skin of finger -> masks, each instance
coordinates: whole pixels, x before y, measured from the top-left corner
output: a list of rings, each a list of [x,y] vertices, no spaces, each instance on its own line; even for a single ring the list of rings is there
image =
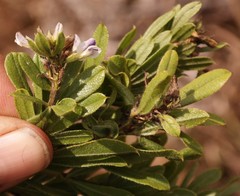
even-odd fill
[[[5,69],[3,65],[3,58],[4,57],[0,56],[0,115],[8,116],[17,117],[17,114],[16,109],[14,104],[14,100],[12,96],[10,96],[13,91],[14,93],[14,88],[6,73]]]
[[[0,143],[0,156],[2,160],[0,160],[0,171],[1,167],[6,169],[6,162],[11,163],[21,163],[11,168],[9,173],[4,171],[4,169],[0,172],[0,191],[6,190],[8,188],[16,184],[30,176],[33,175],[32,171],[37,172],[45,168],[50,162],[52,158],[52,152],[53,152],[51,143],[46,134],[36,127],[22,120],[10,117],[0,116],[0,140],[4,138],[2,145]],[[31,160],[33,156],[31,155],[39,156],[33,159],[40,159],[42,163],[37,162],[34,164],[28,164],[30,163],[34,163],[35,160]],[[35,148],[30,146],[35,146],[41,150],[37,151],[40,152],[39,155],[35,155]],[[19,140],[21,144],[18,148]],[[16,152],[19,156],[14,156]],[[6,160],[4,163],[4,156]],[[40,149],[43,147],[46,149]],[[42,160],[46,158],[48,160]],[[24,138],[24,141],[21,139]],[[17,168],[21,168],[20,170]],[[14,144],[17,143],[17,145]],[[13,170],[16,169],[16,171]]]

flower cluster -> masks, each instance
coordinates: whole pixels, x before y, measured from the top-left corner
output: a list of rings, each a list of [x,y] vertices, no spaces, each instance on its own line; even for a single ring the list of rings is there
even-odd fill
[[[15,36],[15,41],[19,46],[33,49],[35,52],[41,55],[48,56],[52,56],[56,55],[56,53],[61,51],[64,48],[65,44],[65,37],[63,33],[63,26],[61,23],[57,23],[53,34],[52,35],[49,31],[47,35],[44,35],[41,29],[39,28],[34,40],[27,36],[24,37],[20,32],[17,32]],[[92,38],[82,42],[81,41],[78,35],[76,35],[75,34],[72,48],[72,52],[67,61],[80,60],[87,58],[85,57],[90,57],[94,58],[98,56],[101,52],[101,49],[96,45],[96,41]]]

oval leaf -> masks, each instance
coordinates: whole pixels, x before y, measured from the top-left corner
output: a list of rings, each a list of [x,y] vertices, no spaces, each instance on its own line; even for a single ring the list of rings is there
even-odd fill
[[[42,73],[40,72],[39,68],[28,55],[24,53],[20,53],[18,57],[19,61],[19,63],[21,67],[27,75],[32,81],[33,82],[44,90],[50,90],[51,87],[48,80],[46,78],[42,77]]]
[[[162,58],[160,62],[158,67],[157,72],[158,73],[162,71],[167,71],[170,76],[173,76],[175,73],[177,68],[178,62],[178,55],[176,51],[174,50],[170,50],[166,52]]]
[[[28,85],[26,77],[19,63],[19,61],[18,57],[19,53],[11,52],[13,53],[10,53],[6,56],[5,61],[4,63],[6,72],[12,83],[16,89],[26,89],[30,95],[31,93],[31,91],[29,85]]]
[[[105,167],[107,170],[124,179],[134,182],[138,184],[149,186],[155,189],[160,190],[169,190],[170,188],[169,182],[167,180],[164,176],[158,173],[157,174],[153,173],[146,173],[142,171],[136,170],[129,168],[119,168],[109,167]]]
[[[70,97],[76,99],[77,102],[82,100],[87,97],[93,93],[100,87],[104,80],[105,74],[105,69],[101,66],[97,66],[95,67],[91,67],[83,71],[74,81],[69,87],[67,87],[63,94],[65,98],[66,97]]]
[[[159,114],[159,118],[162,126],[165,131],[170,135],[174,136],[179,137],[181,132],[180,126],[176,120],[176,119],[171,116],[164,114],[160,115]]]
[[[98,139],[100,140],[95,140],[84,144],[71,146],[70,147],[66,147],[60,150],[56,150],[55,157],[60,157],[58,158],[65,157],[77,157],[96,156],[106,156],[113,155],[128,154],[137,153],[136,149],[131,146],[126,144],[126,143],[116,140],[110,139]]]
[[[84,108],[84,113],[83,115],[84,117],[93,113],[101,107],[105,102],[107,97],[104,94],[100,93],[95,93],[91,95],[79,104],[80,106]]]
[[[22,119],[26,120],[34,116],[35,114],[34,110],[34,106],[32,100],[26,100],[24,97],[23,99],[24,95],[31,97],[26,89],[19,89],[15,91],[14,96],[15,105],[19,115],[21,118]]]
[[[181,106],[185,106],[203,99],[215,93],[216,92],[224,85],[231,75],[231,74],[232,73],[227,70],[223,69],[218,69],[211,71],[200,76],[182,88],[180,90],[180,97],[181,101],[180,102]]]
[[[181,125],[188,127],[186,128],[191,128],[195,126],[199,125],[203,123],[209,118],[209,114],[206,112],[205,111],[194,108],[188,108],[186,109],[176,109],[172,111],[171,112],[171,116],[173,116],[177,122]]]
[[[140,101],[139,107],[137,109],[136,113],[142,114],[146,114],[150,112],[154,107],[155,106],[160,102],[162,97],[167,89],[169,85],[171,78],[167,72],[165,71],[161,72],[160,72],[150,81],[145,90]]]

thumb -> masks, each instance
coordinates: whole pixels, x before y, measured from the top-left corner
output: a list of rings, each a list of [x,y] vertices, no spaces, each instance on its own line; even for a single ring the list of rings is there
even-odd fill
[[[0,192],[8,188],[17,184],[26,179],[32,175],[42,170],[48,166],[52,158],[52,146],[49,139],[42,130],[35,126],[17,118],[0,116]]]

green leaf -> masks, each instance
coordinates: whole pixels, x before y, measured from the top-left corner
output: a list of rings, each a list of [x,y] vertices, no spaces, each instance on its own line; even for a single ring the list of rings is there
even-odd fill
[[[52,109],[57,116],[63,116],[68,113],[72,111],[75,111],[76,106],[77,108],[77,103],[74,99],[68,98],[64,98],[55,105],[51,106]]]
[[[104,168],[116,175],[124,179],[134,182],[138,184],[149,186],[155,189],[160,190],[169,190],[170,188],[170,186],[166,178],[162,175],[158,173],[159,174],[151,173],[146,173],[142,171],[136,170],[129,168],[118,168],[110,167],[106,167]]]
[[[61,53],[65,45],[65,37],[63,32],[60,32],[58,36],[57,37],[56,44],[55,42],[55,47],[52,53],[52,55],[53,57],[60,53],[60,51]]]
[[[173,35],[172,42],[176,42],[179,41],[184,40],[190,37],[195,30],[195,25],[192,23],[187,23],[185,24]]]
[[[115,54],[118,55],[122,55],[127,48],[128,48],[131,43],[131,42],[134,38],[136,34],[136,28],[134,25],[133,28],[123,37],[119,43],[118,47]]]
[[[4,63],[6,72],[9,78],[16,89],[26,89],[30,95],[31,93],[31,91],[29,85],[28,85],[26,77],[19,63],[19,58],[18,60],[19,53],[11,52],[13,53],[10,53],[6,56],[5,61]]]
[[[160,148],[158,149],[149,149],[151,150],[147,149],[147,150],[142,149],[138,149],[138,151],[140,155],[140,157],[143,156],[143,157],[145,156],[150,158],[150,157],[154,158],[155,157],[166,157],[167,159],[174,160],[178,160],[182,161],[183,159],[183,157],[181,153],[173,149],[164,149],[166,148],[160,149]]]
[[[52,115],[51,114],[51,119],[48,120],[52,123],[49,123],[49,126],[46,127],[45,131],[51,135],[54,135],[70,127],[71,126],[82,116],[83,112],[83,108],[78,105],[73,109],[75,110],[70,111],[59,118],[59,117]]]
[[[96,67],[91,67],[83,71],[74,81],[69,87],[67,87],[63,94],[65,96],[63,97],[68,97],[76,99],[77,103],[90,95],[96,91],[102,84],[104,80],[105,74],[105,69],[101,66],[94,66]]]
[[[187,187],[190,183],[191,182],[193,177],[194,177],[196,170],[199,165],[198,162],[195,162],[188,170],[183,180],[182,181],[181,187]]]
[[[171,191],[169,195],[184,196],[197,196],[197,194],[190,190],[185,188],[174,188],[173,191]]]
[[[214,126],[218,125],[222,126],[226,124],[224,120],[220,117],[214,114],[210,113],[208,113],[209,117],[202,125],[209,126]]]
[[[24,97],[31,97],[26,89],[17,89],[14,93],[14,99],[16,108],[21,119],[26,120],[34,116],[35,115],[34,108],[32,100],[30,100],[30,101],[23,98]]]
[[[179,62],[179,69],[184,70],[201,70],[205,68],[214,63],[213,60],[208,57],[204,57],[200,56],[201,57],[197,56],[199,57],[189,57],[181,58]]]
[[[77,157],[73,156],[71,157],[64,157],[62,158],[54,157],[54,159],[52,163],[55,166],[71,167],[78,168],[85,168],[105,166],[124,167],[128,166],[128,165],[125,160],[117,156],[101,156],[83,157]]]
[[[28,119],[28,123],[29,122],[43,129],[46,123],[48,122],[50,114],[51,114],[51,110],[48,106],[44,111]]]
[[[67,130],[67,131],[59,133],[55,135],[51,139],[53,145],[60,145],[58,144],[69,145],[78,144],[87,142],[93,139],[93,135],[90,131],[82,130]]]
[[[99,57],[94,58],[90,58],[86,59],[85,65],[85,68],[91,67],[93,65],[100,65],[103,60],[104,60],[107,50],[109,36],[108,31],[105,25],[101,24],[99,24],[96,29],[93,36],[96,41],[96,45],[100,48],[101,48],[101,53],[97,56]]]
[[[121,97],[122,98],[124,103],[126,106],[133,105],[134,105],[135,99],[135,98],[131,91],[125,86],[120,82],[114,78],[114,77],[109,74],[106,75],[108,79],[112,85],[117,91],[117,92]]]
[[[185,6],[181,8],[181,10],[177,12],[175,16],[172,24],[173,34],[175,34],[179,29],[180,28],[184,25],[199,11],[201,7],[201,3],[197,1],[190,3],[185,5]]]
[[[126,55],[126,59],[127,58],[135,59],[137,64],[141,64],[145,61],[152,51],[154,47],[154,41],[148,38],[146,38],[142,37],[138,39],[129,50]]]
[[[130,74],[127,66],[127,62],[125,58],[121,56],[117,55],[111,56],[108,62],[107,65],[109,72],[113,75],[126,86],[129,86],[130,80]]]
[[[184,109],[180,108],[182,109],[176,109],[172,110],[170,114],[171,114],[179,124],[188,127],[186,128],[191,128],[201,124],[205,122],[209,117],[209,114],[206,112],[205,111],[194,108],[188,108]]]
[[[183,132],[182,131],[180,136],[183,143],[189,148],[185,148],[181,151],[182,155],[183,153],[184,159],[190,159],[192,158],[201,156],[203,151],[202,148],[202,146],[196,141],[190,137],[190,136]]]
[[[137,109],[136,114],[146,114],[150,112],[161,100],[162,97],[166,91],[169,85],[171,78],[167,72],[165,71],[161,72],[159,72],[149,83],[146,87],[145,91],[144,92],[140,101],[140,103]]]
[[[30,95],[29,94],[27,90],[25,89],[19,89],[15,91],[12,95],[14,97],[18,99],[22,99],[23,103],[25,101],[35,103],[41,105],[48,106],[48,103],[47,103],[42,100],[37,98]]]
[[[118,125],[115,121],[111,120],[105,120],[107,121],[100,122],[97,124],[93,126],[92,127],[93,132],[99,137],[108,137],[115,138],[117,137],[119,133],[119,129]]]
[[[154,135],[158,132],[161,127],[160,125],[153,122],[145,122],[142,126],[136,129],[135,129],[133,133],[136,135],[147,136]]]
[[[151,38],[155,37],[157,35],[162,31],[164,30],[164,25],[165,27],[174,16],[175,16],[176,10],[174,10],[174,9],[170,11],[156,19],[148,28],[144,34],[144,37]]]
[[[41,53],[42,54],[45,56],[51,56],[51,53],[50,44],[48,40],[44,34],[40,32],[37,32],[36,36],[35,34],[35,38],[34,40],[37,48]]]
[[[161,114],[160,116],[159,114],[159,118],[162,126],[165,131],[170,135],[178,137],[180,136],[181,132],[180,126],[176,120],[176,119],[171,116],[165,114]]]
[[[202,173],[194,179],[192,183],[188,186],[189,189],[197,192],[202,191],[207,187],[212,184],[216,182],[221,179],[222,175],[222,173],[220,169],[212,169],[207,171],[203,173]]]
[[[178,55],[176,51],[174,50],[170,50],[166,52],[162,58],[159,64],[157,71],[157,73],[164,71],[167,71],[170,76],[173,76],[175,73],[177,68],[178,62]]]
[[[66,147],[62,149],[55,152],[55,157],[61,158],[66,157],[77,157],[96,156],[106,156],[113,155],[128,154],[137,153],[136,149],[131,146],[126,144],[123,142],[117,140],[109,139],[98,139],[100,140],[96,140],[89,142],[83,144]]]
[[[211,71],[200,76],[189,83],[187,85],[180,89],[181,106],[189,105],[190,104],[201,100],[215,93],[216,92],[224,85],[231,75],[231,74],[228,70],[222,69],[217,69],[212,71]]]
[[[83,115],[84,117],[89,115],[93,113],[99,109],[105,102],[107,97],[104,94],[100,93],[94,93],[84,100],[79,104],[84,109],[84,113]]]
[[[50,86],[49,82],[46,78],[42,77],[42,74],[38,67],[28,55],[24,53],[19,53],[18,57],[19,63],[21,67],[27,75],[32,81],[33,82],[44,90],[50,90],[51,87]]]
[[[99,185],[86,182],[80,181],[76,181],[70,180],[68,179],[69,184],[82,193],[87,195],[102,196],[133,196],[133,194],[123,189],[113,187],[109,186]]]
[[[75,80],[76,85],[75,83],[76,86],[77,82],[76,80],[77,76],[79,76],[81,69],[82,71],[83,66],[83,62],[81,61],[73,61],[75,62],[68,63],[65,69],[64,68],[64,72],[61,84],[57,93],[57,98],[60,99],[66,97],[65,94],[65,92],[69,90],[68,88],[71,88],[71,86]]]

